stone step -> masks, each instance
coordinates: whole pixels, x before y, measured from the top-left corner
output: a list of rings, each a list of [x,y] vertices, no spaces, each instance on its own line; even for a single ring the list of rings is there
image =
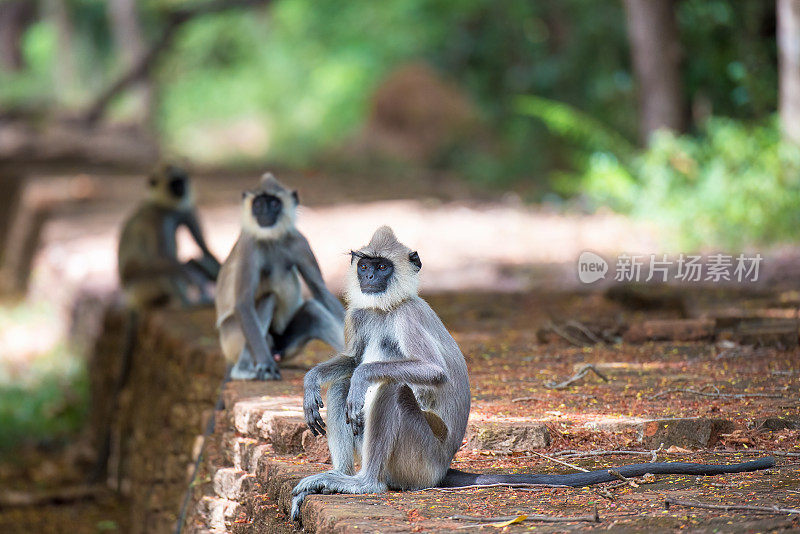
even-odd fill
[[[291,455],[305,453],[308,460],[323,463],[329,460],[326,437],[312,435],[298,411],[300,407],[295,404],[282,405],[283,401],[291,404],[295,399],[272,399],[268,401],[242,401],[234,406],[235,430],[244,436],[239,436],[230,448],[232,452],[232,464],[236,469],[252,473],[254,466],[253,454],[265,452],[259,450],[259,444],[268,443],[277,454]],[[720,435],[731,432],[736,426],[732,421],[720,418],[650,418],[620,417],[588,422],[584,425],[586,429],[599,432],[617,432],[631,429],[636,431],[638,442],[646,447],[671,446],[702,448],[713,446],[718,440]],[[547,424],[559,424],[555,421],[470,421],[466,435],[467,445],[469,449],[521,451],[548,447],[552,439]],[[768,425],[773,427],[777,424],[771,420]],[[786,427],[791,428],[795,422],[789,422]],[[765,424],[753,423],[760,428]]]
[[[203,496],[198,505],[198,512],[199,517],[204,523],[203,527],[214,533],[225,533],[229,531],[231,524],[235,518],[237,510],[240,504],[235,501],[219,497]],[[198,530],[192,530],[192,532],[201,532]]]
[[[714,445],[718,440],[720,435],[732,432],[736,426],[732,421],[720,418],[675,418],[649,419],[621,417],[589,422],[584,425],[586,429],[602,432],[618,432],[631,429],[636,431],[638,443],[648,448],[657,448],[663,444],[666,448],[673,446],[688,448],[704,448]]]
[[[467,449],[522,451],[550,446],[551,438],[550,433],[545,423],[513,422],[472,422],[468,425],[467,434]]]
[[[239,470],[235,468],[221,468],[216,471],[213,478],[213,485],[215,494],[222,498],[240,502],[253,488],[257,481],[255,475]]]

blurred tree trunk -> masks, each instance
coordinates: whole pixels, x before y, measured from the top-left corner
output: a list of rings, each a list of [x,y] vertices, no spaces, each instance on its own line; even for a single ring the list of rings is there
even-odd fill
[[[2,0],[0,4],[0,70],[7,71],[19,71],[25,66],[22,54],[21,40],[25,31],[35,16],[35,4],[27,0]]]
[[[796,143],[800,143],[800,0],[777,0],[777,37],[779,53],[779,111],[785,137]]]
[[[120,65],[123,72],[132,68],[143,57],[146,52],[145,40],[141,28],[136,0],[108,0],[108,13],[117,50],[120,57]],[[143,117],[145,122],[149,122],[151,116],[152,86],[148,78],[144,77],[131,87],[131,94],[134,101],[133,106],[133,116]]]
[[[68,7],[65,0],[44,0],[44,16],[56,27],[57,37],[56,62],[55,69],[55,85],[56,93],[61,100],[67,100],[75,86],[77,78],[76,65],[73,50],[74,30]]]
[[[646,143],[653,132],[663,128],[682,133],[686,127],[687,110],[684,98],[681,71],[681,51],[674,6],[674,0],[624,0],[633,65],[638,87],[640,134],[642,142]]]

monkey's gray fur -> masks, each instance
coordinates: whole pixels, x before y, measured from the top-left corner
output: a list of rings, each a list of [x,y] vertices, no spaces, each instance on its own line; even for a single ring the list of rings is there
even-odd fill
[[[325,286],[318,264],[306,238],[294,226],[298,196],[269,173],[264,175],[256,190],[244,192],[242,204],[242,230],[236,243],[221,269],[216,292],[217,325],[223,352],[229,364],[235,364],[231,372],[232,379],[280,379],[276,357],[284,362],[297,354],[309,340],[319,338],[340,352],[344,345],[343,326],[344,310],[340,302]],[[301,293],[300,276],[313,296],[305,302]]]
[[[342,354],[309,370],[304,379],[304,413],[307,424],[314,434],[324,434],[326,428],[319,411],[322,406],[321,385],[329,384],[327,430],[333,470],[301,479],[293,491],[291,519],[299,520],[301,504],[307,495],[317,493],[381,493],[390,488],[400,490],[504,483],[580,486],[615,480],[608,470],[562,475],[511,474],[484,475],[448,469],[463,440],[470,408],[470,390],[465,360],[456,343],[432,309],[417,294],[420,257],[398,241],[390,228],[385,226],[378,229],[367,246],[353,253],[347,283],[346,349]],[[637,476],[647,473],[713,474],[763,469],[775,463],[772,457],[751,462],[731,465],[711,465],[678,463],[657,463],[630,465],[618,469],[624,476]],[[361,458],[360,471],[355,472],[355,459]]]
[[[118,250],[118,273],[128,306],[134,309],[143,309],[158,305],[178,303],[185,306],[198,302],[211,302],[206,290],[206,284],[215,280],[221,265],[208,248],[195,212],[191,185],[185,170],[175,165],[159,165],[150,175],[148,197],[125,222],[120,236]],[[180,226],[186,226],[204,256],[184,263],[178,260],[176,234]],[[193,300],[190,295],[190,287],[198,294]]]

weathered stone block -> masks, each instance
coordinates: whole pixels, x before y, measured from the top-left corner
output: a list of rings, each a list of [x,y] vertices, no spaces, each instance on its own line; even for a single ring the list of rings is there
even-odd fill
[[[778,431],[788,429],[793,430],[800,429],[800,417],[769,417],[767,418],[758,419],[748,426],[750,426],[758,430],[765,431]]]
[[[702,448],[711,446],[718,441],[720,434],[730,433],[735,427],[734,423],[726,419],[714,418],[677,418],[675,419],[666,419],[654,420],[643,423],[638,434],[639,441],[648,447],[657,448],[662,442],[666,448],[673,445],[683,447]]]
[[[654,419],[628,418],[615,418],[586,423],[585,427],[591,430],[603,432],[617,432],[631,429],[636,431],[638,441],[645,446],[657,449],[662,443],[666,447],[675,446],[687,448],[703,448],[711,446],[718,441],[720,435],[731,432],[735,427],[734,423],[726,419],[714,418],[676,418]]]
[[[313,462],[324,463],[331,463],[331,459],[330,452],[328,448],[327,438],[324,436],[315,436],[307,429],[303,432],[301,440],[303,451],[304,451],[308,460]]]
[[[217,470],[213,479],[213,485],[215,493],[220,497],[232,500],[239,501],[243,499],[252,489],[255,482],[255,476],[233,468],[223,468]]]
[[[303,506],[302,513],[303,524],[310,525],[315,525],[316,532],[333,532],[336,527],[350,526],[354,522],[368,519],[373,524],[380,520],[390,520],[403,521],[408,530],[407,517],[403,512],[392,507],[376,503],[363,502],[353,503],[342,502],[342,496],[314,496],[307,500],[307,504]]]
[[[303,418],[295,415],[275,415],[269,418],[262,418],[258,425],[263,436],[270,441],[275,452],[279,454],[297,454],[303,451],[302,440],[302,436],[307,427]]]
[[[230,461],[236,469],[249,472],[250,461],[253,451],[258,444],[257,440],[250,438],[243,438],[237,437],[231,440],[229,448],[230,452]]]
[[[233,420],[236,431],[247,437],[260,438],[269,438],[272,431],[274,417],[303,417],[301,397],[269,397],[240,400],[233,405]]]
[[[527,422],[520,423],[494,422],[488,423],[482,422],[480,423],[470,423],[467,432],[467,447],[475,449],[524,451],[530,449],[547,447],[550,443],[550,432],[544,424]]]
[[[199,504],[200,515],[205,519],[206,525],[210,528],[212,532],[227,532],[230,521],[235,517],[236,511],[239,505],[237,502],[221,498],[207,497],[202,498]]]

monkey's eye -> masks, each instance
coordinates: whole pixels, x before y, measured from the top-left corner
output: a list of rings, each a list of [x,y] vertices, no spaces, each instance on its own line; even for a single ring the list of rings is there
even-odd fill
[[[366,266],[367,265],[364,264],[360,265],[360,269],[363,271],[364,270],[366,270]]]
[[[383,271],[384,270],[387,268],[386,264],[380,263],[378,267],[378,269]]]

